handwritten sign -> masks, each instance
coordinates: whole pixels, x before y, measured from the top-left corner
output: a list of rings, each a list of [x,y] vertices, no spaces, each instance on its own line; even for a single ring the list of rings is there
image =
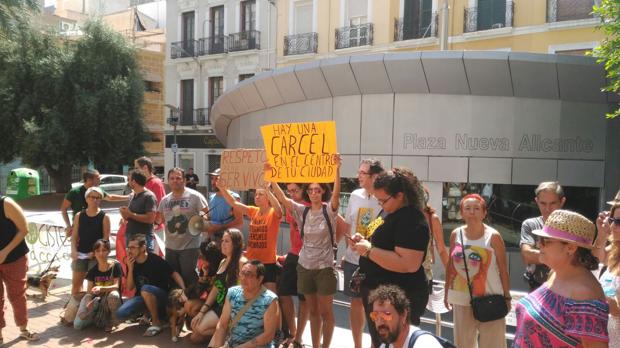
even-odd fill
[[[223,150],[221,157],[221,171],[220,180],[223,180],[225,184],[229,189],[238,190],[246,190],[264,187],[264,182],[263,167],[267,159],[264,149],[234,149],[232,150]]]
[[[305,183],[320,182],[325,183],[334,181],[336,172],[336,164],[333,154],[337,153],[336,130],[335,121],[325,121],[321,122],[292,123],[282,124],[274,124],[260,127],[268,160],[272,167],[271,173],[265,173],[265,180],[277,182],[294,182]]]

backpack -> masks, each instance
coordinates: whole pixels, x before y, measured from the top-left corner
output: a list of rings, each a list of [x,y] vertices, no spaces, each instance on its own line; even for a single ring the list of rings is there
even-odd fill
[[[453,343],[446,339],[442,337],[437,336],[434,334],[430,332],[423,330],[419,329],[414,332],[411,337],[408,344],[408,348],[413,348],[417,339],[421,336],[424,335],[430,335],[434,337],[442,347],[447,348],[456,348],[456,347]]]
[[[322,209],[323,215],[327,224],[330,236],[332,242],[332,246],[334,255],[334,259],[336,262],[337,258],[337,246],[335,242],[332,226],[327,211],[326,204],[322,204]],[[303,242],[304,234],[304,230],[306,219],[311,207],[305,207],[304,211],[303,212],[302,224],[300,232],[301,238]]]

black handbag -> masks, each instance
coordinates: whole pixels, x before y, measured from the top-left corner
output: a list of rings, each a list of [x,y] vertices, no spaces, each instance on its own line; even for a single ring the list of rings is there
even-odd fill
[[[463,256],[468,288],[471,299],[470,303],[472,308],[474,318],[481,322],[487,322],[500,319],[504,317],[508,314],[508,307],[506,303],[506,298],[502,295],[497,294],[493,295],[488,295],[477,297],[473,296],[471,285],[468,273],[467,260],[465,256],[465,247],[462,230],[461,228],[460,232],[461,242],[463,246]]]

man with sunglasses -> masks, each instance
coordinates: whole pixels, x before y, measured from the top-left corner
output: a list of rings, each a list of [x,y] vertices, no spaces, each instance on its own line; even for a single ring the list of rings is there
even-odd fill
[[[401,288],[395,285],[382,285],[370,292],[368,300],[372,308],[370,316],[382,341],[380,348],[440,348],[444,346],[434,335],[422,330],[414,325],[410,325],[409,314],[409,310],[410,306],[409,301],[404,292]],[[451,345],[445,344],[446,347]]]
[[[546,281],[550,269],[539,261],[540,251],[538,245],[538,237],[533,234],[532,231],[542,229],[545,222],[550,214],[554,211],[562,208],[566,200],[563,189],[558,182],[541,182],[535,190],[535,200],[541,214],[541,216],[528,219],[523,221],[521,229],[520,247],[523,260],[527,266],[526,271],[523,275],[530,287],[530,291],[537,289],[540,285]]]

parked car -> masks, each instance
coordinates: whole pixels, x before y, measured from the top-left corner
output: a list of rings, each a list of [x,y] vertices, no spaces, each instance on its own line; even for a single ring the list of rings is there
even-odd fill
[[[105,174],[100,174],[100,186],[106,193],[113,194],[120,194],[125,195],[131,193],[131,190],[128,185],[127,177],[123,175]],[[83,181],[79,181],[81,182],[72,183],[72,189],[83,184]]]

